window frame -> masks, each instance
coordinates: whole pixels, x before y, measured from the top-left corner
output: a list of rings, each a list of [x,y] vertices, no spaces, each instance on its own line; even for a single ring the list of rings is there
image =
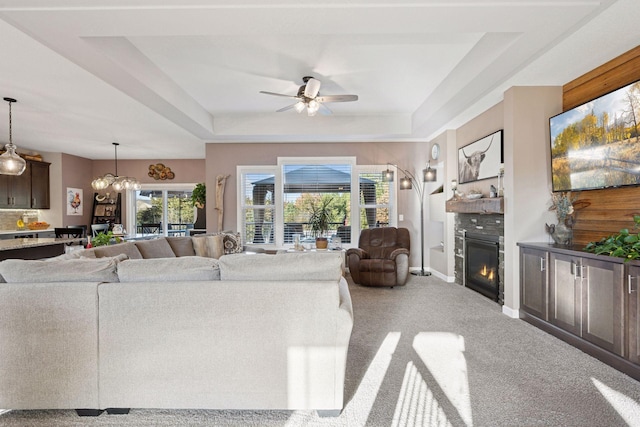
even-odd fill
[[[141,184],[140,190],[125,190],[126,210],[125,225],[125,229],[129,230],[129,234],[132,234],[131,230],[135,230],[136,219],[135,198],[135,191],[147,190],[154,191],[163,191],[163,199],[162,218],[164,219],[162,222],[162,236],[168,236],[168,222],[166,219],[168,215],[167,194],[170,191],[192,191],[198,183],[176,183],[152,184],[148,183],[146,184]]]
[[[359,236],[361,231],[359,218],[360,210],[366,207],[389,208],[389,226],[397,227],[397,186],[395,182],[389,182],[389,205],[368,205],[360,204],[360,174],[380,171],[381,175],[388,165],[358,165],[356,157],[352,156],[324,156],[320,157],[278,157],[275,165],[240,165],[236,166],[237,187],[236,192],[238,202],[237,207],[236,229],[240,231],[245,245],[246,241],[243,219],[246,207],[244,203],[244,175],[248,173],[274,174],[274,193],[273,197],[274,221],[275,232],[273,241],[269,243],[257,243],[252,246],[268,249],[293,247],[291,243],[284,243],[284,211],[283,207],[284,195],[284,187],[283,170],[286,165],[312,165],[345,164],[351,166],[351,186],[350,199],[351,211],[350,215],[351,233],[351,243],[346,244],[342,247],[357,247]],[[261,205],[260,208],[266,208],[267,205]],[[354,187],[358,191],[353,191]]]

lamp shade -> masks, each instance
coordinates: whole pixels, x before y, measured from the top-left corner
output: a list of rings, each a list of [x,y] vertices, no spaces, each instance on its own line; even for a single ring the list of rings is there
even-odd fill
[[[394,180],[394,172],[391,170],[390,169],[386,169],[382,174],[382,181],[387,182],[393,182]]]
[[[427,168],[423,170],[423,177],[424,182],[432,182],[436,181],[437,175],[437,170],[433,169],[428,166]]]
[[[411,178],[404,176],[400,181],[400,188],[404,190],[412,189],[412,183]]]

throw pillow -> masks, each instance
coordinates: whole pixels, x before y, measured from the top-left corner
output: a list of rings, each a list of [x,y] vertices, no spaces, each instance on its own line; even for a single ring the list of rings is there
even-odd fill
[[[172,258],[176,257],[170,245],[164,237],[155,239],[135,241],[135,244],[144,259],[157,258]]]
[[[243,252],[243,248],[242,241],[240,233],[225,232],[223,233],[224,239],[224,254],[230,254],[239,253]]]
[[[32,260],[10,259],[0,262],[0,274],[7,283],[38,283],[61,282],[118,282],[118,277],[116,272],[117,260],[113,258],[92,259],[80,258],[48,262],[40,260]]]
[[[129,259],[142,259],[143,257],[141,253],[133,242],[126,242],[112,245],[99,246],[84,252],[93,252],[97,258],[106,257],[111,257],[116,256],[120,254],[126,254]],[[83,257],[89,254],[84,254]]]
[[[191,256],[195,256],[195,253],[191,237],[187,236],[174,236],[172,237],[167,237],[166,239],[172,249],[174,253],[177,257]]]
[[[219,280],[220,276],[218,264],[218,260],[212,258],[193,256],[186,256],[169,259],[157,259],[131,260],[118,264],[117,272],[120,282],[164,282],[187,281],[198,281]]]
[[[198,256],[214,258],[219,259],[224,253],[224,246],[223,235],[208,235],[202,236],[192,237],[192,241],[195,253]]]

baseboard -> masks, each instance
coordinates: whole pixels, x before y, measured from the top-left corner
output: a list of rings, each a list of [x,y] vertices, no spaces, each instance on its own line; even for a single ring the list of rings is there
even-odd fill
[[[438,271],[434,270],[429,268],[428,270],[432,273],[432,275],[448,283],[452,283],[455,281],[455,277],[447,276]]]
[[[519,317],[520,319],[520,313],[518,309],[513,309],[504,305],[502,307],[502,313],[508,316],[509,317],[518,319]]]

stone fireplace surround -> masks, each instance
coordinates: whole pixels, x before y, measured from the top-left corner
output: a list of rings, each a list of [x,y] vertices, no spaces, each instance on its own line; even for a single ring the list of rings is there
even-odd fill
[[[498,214],[460,213],[456,213],[455,218],[455,265],[454,269],[455,283],[462,285],[464,284],[464,254],[463,247],[465,232],[472,233],[478,235],[493,236],[497,236],[499,244],[498,263],[498,283],[499,287],[498,298],[498,303],[502,306],[504,297],[504,214]]]

